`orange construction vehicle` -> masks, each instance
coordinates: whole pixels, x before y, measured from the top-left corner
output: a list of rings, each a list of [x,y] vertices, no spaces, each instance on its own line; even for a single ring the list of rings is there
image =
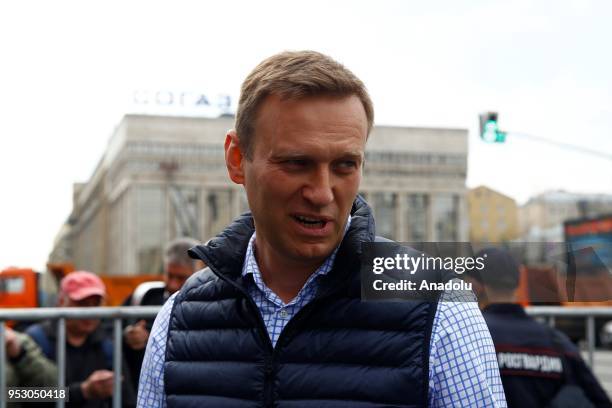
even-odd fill
[[[26,268],[8,268],[0,271],[0,307],[9,308],[48,307],[56,305],[59,282],[65,275],[74,271],[73,265],[67,264],[48,264],[46,272],[42,273]],[[99,275],[106,285],[107,291],[106,306],[119,306],[140,283],[151,281],[159,281],[161,276],[155,275],[121,276]]]
[[[612,306],[612,214],[594,217],[586,217],[565,221],[564,226],[565,242],[554,245],[558,250],[557,262],[546,262],[522,267],[519,287],[517,292],[520,303],[524,305],[565,305],[573,307]],[[585,335],[585,319],[558,317],[555,324],[575,341],[583,339]],[[598,334],[610,318],[597,318],[594,323]],[[546,244],[530,244],[543,246]],[[563,266],[560,271],[559,265]]]

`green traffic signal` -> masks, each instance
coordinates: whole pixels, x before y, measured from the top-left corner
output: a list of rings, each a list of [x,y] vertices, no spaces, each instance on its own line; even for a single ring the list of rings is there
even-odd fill
[[[505,142],[506,136],[506,132],[500,131],[497,120],[498,114],[495,112],[488,112],[480,114],[480,136],[485,142],[492,143],[501,143]]]

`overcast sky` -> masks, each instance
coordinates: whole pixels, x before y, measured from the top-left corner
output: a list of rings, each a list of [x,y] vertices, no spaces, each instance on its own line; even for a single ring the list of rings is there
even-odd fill
[[[465,128],[470,130],[468,187],[485,184],[523,202],[533,194],[552,189],[586,192],[612,193],[612,161],[511,137],[506,144],[490,145],[478,140],[476,115],[483,110],[499,110],[501,128],[591,148],[612,154],[612,1],[530,1],[311,1],[307,2],[257,1],[190,2],[116,1],[17,1],[0,3],[0,226],[0,268],[13,265],[43,269],[54,237],[71,210],[72,183],[87,180],[101,156],[115,125],[132,106],[133,91],[141,89],[226,93],[236,97],[243,77],[263,58],[285,49],[314,49],[329,54],[354,71],[367,85],[374,100],[377,124]]]

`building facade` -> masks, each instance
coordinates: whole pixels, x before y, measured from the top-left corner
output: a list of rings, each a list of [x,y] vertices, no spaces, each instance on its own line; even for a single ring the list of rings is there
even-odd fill
[[[520,227],[522,239],[529,241],[539,241],[560,242],[564,241],[563,230],[563,223],[568,220],[584,217],[593,217],[612,213],[612,194],[588,194],[574,193],[560,190],[545,192],[530,198],[519,210]]]
[[[519,234],[518,207],[515,200],[503,194],[485,186],[479,186],[468,191],[467,196],[470,230],[469,236],[471,242],[505,242],[518,238]]]
[[[139,115],[126,115],[116,129],[95,171],[87,183],[75,184],[72,213],[56,239],[50,262],[73,262],[77,268],[113,275],[128,275],[160,272],[162,268],[162,251],[166,243],[178,236],[191,236],[203,242],[217,234],[237,216],[249,209],[242,187],[229,181],[225,167],[223,145],[226,131],[234,126],[233,117],[203,118]],[[468,235],[465,179],[467,170],[467,130],[457,129],[410,128],[380,126],[374,128],[368,142],[361,193],[374,209],[379,235],[402,241],[465,241]]]

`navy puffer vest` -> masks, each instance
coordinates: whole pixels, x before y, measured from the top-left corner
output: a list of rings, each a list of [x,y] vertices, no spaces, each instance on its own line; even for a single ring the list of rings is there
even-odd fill
[[[307,305],[286,325],[274,349],[257,307],[247,293],[241,272],[248,241],[254,230],[251,216],[243,216],[205,247],[199,246],[191,254],[204,260],[209,267],[190,278],[176,298],[170,321],[165,361],[165,390],[169,407],[423,407],[427,405],[429,343],[436,304],[425,302],[361,302],[359,277],[361,242],[374,240],[374,224],[369,207],[360,197],[353,206],[351,226],[341,245],[332,272],[320,279],[320,288],[315,299]]]

